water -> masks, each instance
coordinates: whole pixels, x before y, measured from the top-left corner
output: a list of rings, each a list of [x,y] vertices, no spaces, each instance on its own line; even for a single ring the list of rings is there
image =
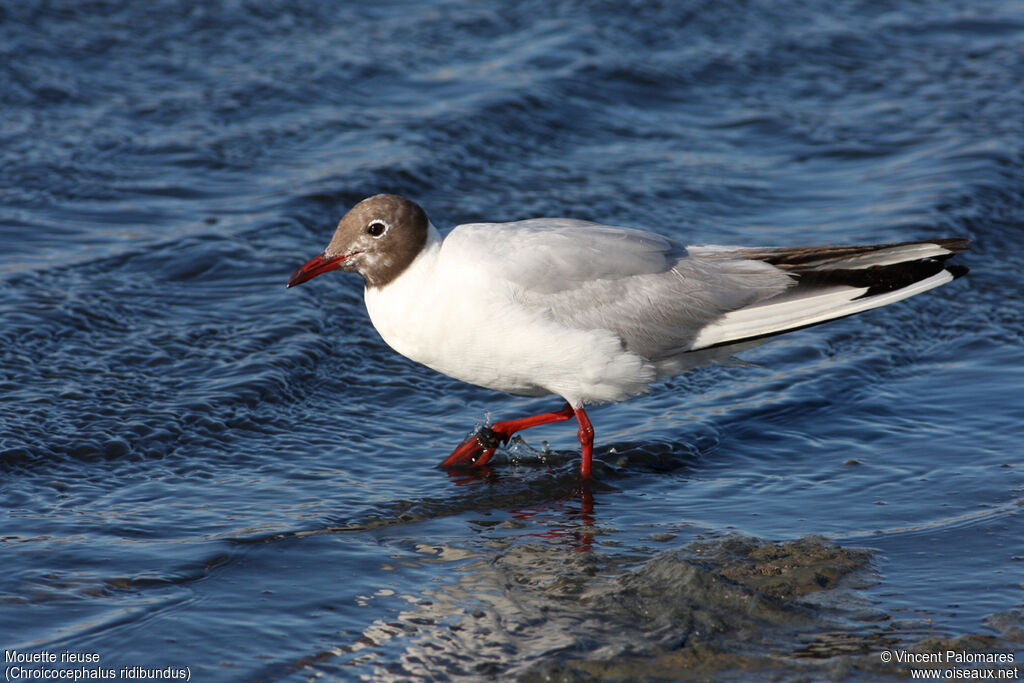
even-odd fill
[[[383,3],[323,7],[278,3],[19,3],[0,7],[0,287],[0,557],[0,640],[7,651],[95,653],[104,667],[188,667],[196,680],[345,680],[688,676],[758,680],[766,677],[901,678],[878,662],[881,652],[931,640],[1021,654],[1023,463],[1024,310],[1019,274],[1024,263],[1024,5],[1020,2],[858,3]],[[383,345],[365,317],[358,278],[329,275],[292,292],[282,286],[295,267],[324,247],[340,214],[364,196],[387,190],[420,201],[437,226],[554,214],[645,227],[691,242],[779,245],[970,236],[969,277],[911,301],[787,337],[743,356],[758,366],[711,366],[666,382],[648,396],[591,411],[598,441],[593,487],[577,482],[575,429],[564,424],[533,429],[483,477],[453,476],[433,467],[478,423],[558,407],[554,400],[507,397],[459,383],[401,359]],[[837,586],[778,602],[721,580],[718,565],[699,560],[730,549],[735,536],[784,543],[809,535],[855,558]],[[736,604],[764,605],[750,618]]]

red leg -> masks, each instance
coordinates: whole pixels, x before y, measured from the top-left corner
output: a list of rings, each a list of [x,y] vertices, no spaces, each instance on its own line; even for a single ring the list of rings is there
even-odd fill
[[[594,431],[591,423],[582,406],[573,410],[579,425],[578,437],[581,447],[581,478],[588,479],[591,477],[591,468],[593,447]]]
[[[506,443],[514,433],[532,427],[553,422],[566,420],[576,414],[578,419],[582,409],[576,411],[567,403],[559,411],[540,414],[519,419],[499,422],[484,428],[461,444],[441,463],[442,467],[464,466],[479,467],[488,462],[498,445]],[[580,439],[583,444],[582,426]],[[592,444],[592,429],[590,429],[591,439]],[[587,420],[584,413],[583,419]]]

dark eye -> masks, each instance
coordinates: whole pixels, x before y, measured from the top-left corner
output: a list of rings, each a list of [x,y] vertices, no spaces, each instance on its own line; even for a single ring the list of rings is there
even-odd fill
[[[366,229],[366,232],[373,237],[379,237],[385,233],[387,226],[382,222],[378,221],[374,221],[369,224]]]

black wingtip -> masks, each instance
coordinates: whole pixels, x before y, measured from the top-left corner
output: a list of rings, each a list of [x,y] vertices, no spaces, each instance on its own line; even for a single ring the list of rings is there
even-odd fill
[[[969,267],[958,264],[951,264],[946,266],[946,270],[952,275],[955,280],[969,273]]]

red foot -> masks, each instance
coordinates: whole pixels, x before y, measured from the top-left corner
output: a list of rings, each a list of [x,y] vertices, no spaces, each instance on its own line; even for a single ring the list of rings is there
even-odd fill
[[[497,446],[510,438],[510,434],[501,439],[493,428],[484,427],[461,444],[441,463],[441,467],[482,467],[489,461]]]
[[[579,424],[578,438],[581,445],[581,478],[590,479],[593,444],[593,428],[583,408],[574,409],[568,402],[559,411],[541,414],[524,418],[499,422],[489,427],[484,427],[457,447],[441,464],[442,467],[482,467],[489,461],[498,446],[507,442],[514,433],[530,427],[557,421],[563,421],[575,416]]]

